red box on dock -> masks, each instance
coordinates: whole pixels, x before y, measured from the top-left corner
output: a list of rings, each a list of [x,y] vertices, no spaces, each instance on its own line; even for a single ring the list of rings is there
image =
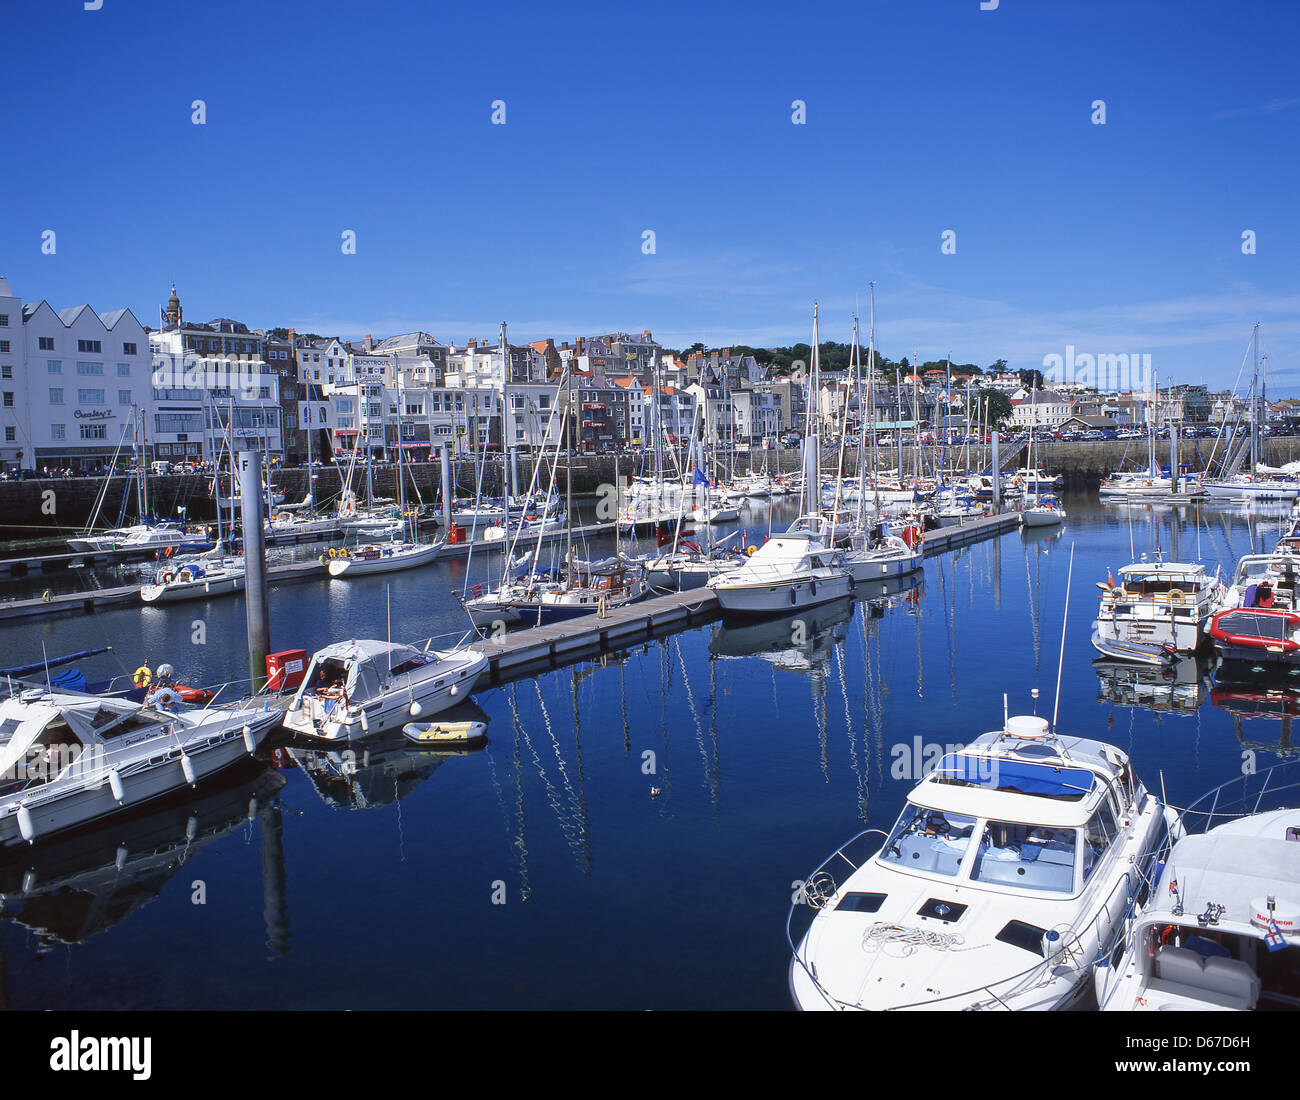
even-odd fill
[[[266,668],[269,679],[268,686],[271,690],[295,690],[301,683],[305,674],[307,662],[306,650],[297,649],[268,655],[266,659]]]

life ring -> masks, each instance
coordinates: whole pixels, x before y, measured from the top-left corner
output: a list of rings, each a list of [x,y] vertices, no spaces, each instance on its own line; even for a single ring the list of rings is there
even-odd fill
[[[757,546],[750,544],[752,545],[747,546],[745,552],[747,556],[753,556],[757,551]]]
[[[339,549],[338,556],[341,558],[345,559],[349,557],[349,550],[345,547]]]
[[[172,582],[174,578],[174,574],[169,571],[163,573],[160,579],[160,583],[165,585]]]
[[[1184,597],[1184,593],[1179,589],[1173,588],[1168,591],[1168,599],[1171,601],[1181,601]]]
[[[152,673],[148,666],[141,665],[134,673],[132,677],[133,683],[138,687],[147,687],[152,681]]]
[[[335,548],[331,547],[328,550],[328,557],[333,560],[336,556],[336,552]]]

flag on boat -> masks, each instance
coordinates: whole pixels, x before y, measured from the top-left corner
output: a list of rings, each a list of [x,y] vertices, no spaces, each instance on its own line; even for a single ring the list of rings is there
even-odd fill
[[[694,470],[694,485],[710,485],[712,484],[709,478],[697,466]]]

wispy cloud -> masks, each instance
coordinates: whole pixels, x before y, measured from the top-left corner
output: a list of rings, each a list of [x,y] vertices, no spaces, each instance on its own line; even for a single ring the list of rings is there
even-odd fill
[[[1300,104],[1300,98],[1289,99],[1274,99],[1262,104],[1238,108],[1227,109],[1214,112],[1211,116],[1212,120],[1273,114],[1291,107]]]

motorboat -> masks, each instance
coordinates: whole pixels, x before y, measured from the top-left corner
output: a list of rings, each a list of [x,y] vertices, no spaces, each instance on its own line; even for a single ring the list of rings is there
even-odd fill
[[[709,579],[708,586],[716,595],[724,612],[734,614],[778,614],[839,599],[852,593],[855,581],[842,564],[843,552],[828,547],[813,532],[801,531],[776,535],[757,548],[744,565]]]
[[[917,784],[890,833],[867,829],[839,848],[804,881],[787,920],[791,996],[801,1009],[1052,1009],[1070,1005],[1085,989],[1095,963],[1108,956],[1135,905],[1147,895],[1171,839],[1179,833],[1178,815],[1141,785],[1125,752],[1096,740],[1058,734],[1043,717],[1021,715],[944,758]],[[802,939],[793,932],[794,919],[811,909],[814,915]]]
[[[1098,582],[1100,604],[1094,627],[1094,646],[1105,654],[1112,655],[1112,649],[1103,649],[1099,642],[1109,646],[1126,645],[1170,647],[1179,654],[1194,654],[1207,644],[1205,628],[1213,609],[1221,602],[1225,590],[1216,573],[1211,576],[1200,563],[1142,562],[1120,568],[1118,581],[1108,575],[1106,582]]]
[[[1239,607],[1216,612],[1212,617],[1209,633],[1222,659],[1226,661],[1242,661],[1254,665],[1290,669],[1300,668],[1300,612],[1291,608],[1268,607]]]
[[[58,692],[28,686],[0,701],[0,838],[0,847],[8,847],[84,826],[199,783],[253,754],[278,720],[278,713],[217,707],[190,708],[180,703],[175,694],[156,693],[152,706],[117,698]]]
[[[352,640],[331,644],[313,654],[311,661],[283,719],[284,726],[293,733],[330,741],[352,741],[402,725],[412,717],[435,714],[467,698],[488,668],[488,657],[474,649],[433,650],[376,640]]]
[[[1173,845],[1149,903],[1133,918],[1123,942],[1095,971],[1097,1002],[1103,1011],[1241,1011],[1271,1009],[1300,1010],[1300,808],[1300,766],[1293,760],[1215,788],[1182,812],[1187,833]]]
[[[444,538],[431,543],[422,543],[397,540],[368,545],[350,550],[342,548],[327,562],[327,570],[331,578],[350,578],[366,574],[394,572],[419,567],[434,561],[445,546]]]
[[[660,592],[674,592],[705,587],[710,579],[744,565],[747,558],[741,550],[718,545],[705,549],[692,541],[680,540],[675,551],[664,553],[646,562],[646,582],[651,589]]]

